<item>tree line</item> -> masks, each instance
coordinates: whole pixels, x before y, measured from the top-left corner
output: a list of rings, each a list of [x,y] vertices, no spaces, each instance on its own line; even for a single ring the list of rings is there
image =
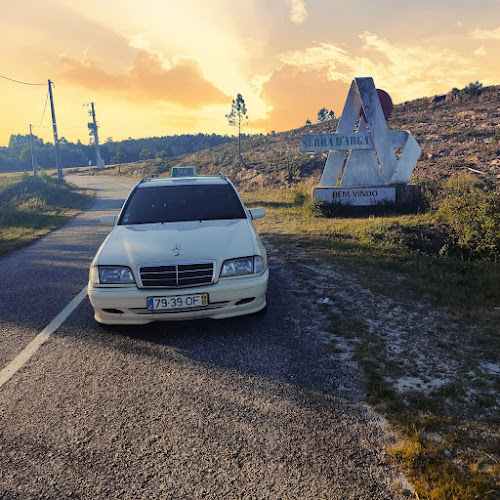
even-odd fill
[[[114,141],[110,137],[100,148],[101,156],[107,164],[128,163],[146,159],[174,157],[217,146],[224,143],[237,140],[233,137],[214,134],[200,134],[193,135],[186,134],[181,135],[135,139],[130,138],[122,141]],[[12,134],[7,147],[0,147],[0,172],[31,170],[32,166],[30,140],[30,135]],[[60,163],[63,168],[88,166],[90,161],[95,166],[96,158],[94,145],[85,145],[80,142],[74,143],[67,141],[64,137],[59,139]],[[54,144],[46,143],[40,138],[33,136],[33,147],[36,165],[46,169],[55,168],[55,161]]]

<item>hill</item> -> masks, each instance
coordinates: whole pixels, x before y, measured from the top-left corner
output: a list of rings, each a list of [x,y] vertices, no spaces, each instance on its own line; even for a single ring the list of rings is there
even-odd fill
[[[420,178],[443,178],[455,176],[465,171],[477,176],[490,185],[500,185],[500,86],[483,87],[476,83],[468,86],[461,90],[454,89],[452,100],[443,100],[444,96],[426,97],[396,105],[388,124],[388,128],[409,130],[422,147],[422,154],[417,164],[414,176]],[[300,139],[303,134],[335,132],[338,121],[335,119],[284,132],[248,137],[242,141],[242,155],[252,168],[246,170],[242,169],[238,160],[237,143],[231,142],[185,155],[171,158],[148,160],[138,163],[121,165],[121,173],[138,176],[169,172],[172,166],[196,165],[200,173],[214,173],[223,172],[237,183],[247,187],[284,186],[308,179],[319,179],[326,159],[326,153],[301,153],[300,148]]]
[[[468,171],[480,176],[484,181],[498,185],[500,181],[500,86],[492,86],[466,92],[467,87],[458,93],[455,100],[436,102],[431,98],[424,98],[396,106],[389,122],[390,128],[401,128],[410,130],[421,146],[423,151],[414,173],[419,177],[450,177]]]

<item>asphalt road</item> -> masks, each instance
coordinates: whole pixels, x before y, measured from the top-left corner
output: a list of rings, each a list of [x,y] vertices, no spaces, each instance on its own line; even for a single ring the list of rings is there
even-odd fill
[[[104,330],[95,323],[87,297],[16,374],[0,388],[0,499],[220,499],[406,499],[394,490],[395,473],[385,459],[384,449],[389,439],[383,420],[364,406],[352,374],[332,360],[298,300],[291,292],[294,285],[293,272],[271,251],[270,303],[267,314],[215,321],[173,322]],[[0,372],[22,351],[86,285],[90,261],[109,229],[96,224],[99,216],[118,209],[134,182],[110,178],[71,177],[70,181],[97,189],[93,208],[27,248],[0,259]]]

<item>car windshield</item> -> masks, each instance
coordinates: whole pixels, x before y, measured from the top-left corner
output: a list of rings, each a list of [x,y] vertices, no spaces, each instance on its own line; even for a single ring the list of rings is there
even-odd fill
[[[189,221],[234,219],[244,219],[246,215],[242,205],[232,186],[228,184],[201,184],[197,185],[179,185],[140,187],[136,189],[128,201],[119,224],[138,224]]]

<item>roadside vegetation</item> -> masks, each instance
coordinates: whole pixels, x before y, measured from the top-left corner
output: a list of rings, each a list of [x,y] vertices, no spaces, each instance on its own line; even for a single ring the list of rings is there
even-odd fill
[[[27,174],[22,175],[14,174],[0,176],[0,256],[5,254],[28,244],[37,238],[46,234],[59,226],[69,218],[83,210],[89,203],[92,198],[90,193],[64,183],[59,183],[43,171],[35,178]]]
[[[362,372],[369,402],[385,414],[403,439],[389,451],[391,456],[405,469],[412,480],[419,499],[500,499],[500,425],[498,396],[500,392],[500,229],[500,192],[475,178],[465,175],[450,179],[421,181],[424,202],[415,210],[399,213],[391,206],[381,207],[379,211],[320,205],[311,198],[311,184],[300,184],[288,190],[268,189],[246,190],[244,197],[249,206],[266,206],[267,217],[256,222],[260,231],[279,256],[293,264],[309,300],[324,318],[322,327],[333,336],[328,349],[339,362],[354,362]],[[324,295],[331,298],[332,307],[319,305]]]

